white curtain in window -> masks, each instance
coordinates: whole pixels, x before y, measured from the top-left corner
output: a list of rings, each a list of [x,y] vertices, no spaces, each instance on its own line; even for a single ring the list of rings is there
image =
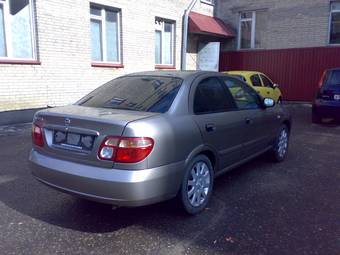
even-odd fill
[[[4,22],[3,7],[4,6],[0,5],[0,57],[2,57],[6,56],[6,50],[5,39]]]
[[[161,64],[161,31],[157,31],[156,29],[155,34],[155,63],[157,64]]]
[[[101,32],[101,22],[96,20],[91,20],[91,34],[92,52],[92,60],[97,61],[102,61],[102,48],[101,37],[102,39]]]
[[[340,2],[332,2],[332,10],[340,10]]]
[[[107,55],[107,61],[113,62],[117,62],[119,61],[118,50],[118,16],[117,12],[110,11],[106,11],[106,35]]]
[[[172,24],[166,23],[164,25],[164,31],[163,40],[164,38],[163,45],[163,57],[164,63],[162,64],[172,64]]]
[[[242,49],[246,49],[251,48],[251,40],[252,32],[251,34],[252,28],[252,21],[241,21],[241,45],[240,45]]]
[[[30,11],[29,0],[13,0],[9,1],[11,21],[11,29],[12,41],[13,57],[20,58],[32,58],[33,56],[32,42],[31,33],[32,35],[31,26]]]

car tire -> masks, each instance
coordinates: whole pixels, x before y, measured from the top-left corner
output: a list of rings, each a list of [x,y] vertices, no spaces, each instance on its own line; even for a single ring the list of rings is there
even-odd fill
[[[321,116],[314,112],[312,112],[312,123],[318,124],[322,123],[322,117]]]
[[[182,206],[187,213],[193,215],[197,214],[204,210],[208,203],[210,199],[213,188],[214,175],[214,171],[211,163],[208,157],[204,155],[198,155],[189,163],[185,171],[184,177],[181,185],[181,189],[178,197]]]
[[[287,125],[282,125],[280,128],[274,143],[273,148],[271,152],[272,158],[275,162],[282,162],[286,157],[288,152],[289,142],[289,138],[290,134],[289,129]]]

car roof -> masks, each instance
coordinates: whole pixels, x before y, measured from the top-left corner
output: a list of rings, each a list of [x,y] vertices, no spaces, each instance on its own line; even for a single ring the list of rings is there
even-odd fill
[[[191,70],[193,71],[187,71],[171,70],[169,71],[165,70],[163,71],[149,71],[132,73],[127,75],[125,75],[125,77],[138,76],[155,76],[172,77],[185,79],[191,77],[196,77],[205,74],[213,74],[211,75],[221,74],[217,72],[205,71],[197,71]]]
[[[340,68],[330,68],[332,69],[327,69],[327,71],[340,71]]]
[[[263,74],[263,73],[256,71],[247,71],[243,70],[241,71],[235,70],[231,71],[226,71],[225,73],[233,75],[247,75],[245,76],[249,75],[258,74]]]

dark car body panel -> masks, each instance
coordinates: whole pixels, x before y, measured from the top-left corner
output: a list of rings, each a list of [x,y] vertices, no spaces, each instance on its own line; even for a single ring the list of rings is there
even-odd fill
[[[313,104],[313,106],[312,110],[314,114],[316,114],[321,117],[326,118],[331,118],[340,119],[340,102],[325,100],[320,99],[316,99]]]
[[[331,118],[340,119],[340,68],[326,70],[320,82],[320,88],[314,101],[312,110],[314,115],[323,118]],[[334,77],[336,73],[337,77]]]

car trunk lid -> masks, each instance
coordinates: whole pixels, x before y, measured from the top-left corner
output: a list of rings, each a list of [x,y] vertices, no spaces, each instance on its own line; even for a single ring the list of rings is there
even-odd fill
[[[323,87],[320,92],[321,97],[323,100],[332,101],[339,101],[340,103],[340,84],[338,85],[328,85]]]
[[[158,114],[156,113],[144,112],[88,107],[73,105],[62,107],[52,108],[41,111],[36,114],[35,121],[41,123],[43,130],[45,143],[43,147],[37,147],[36,149],[45,154],[64,159],[77,162],[108,167],[112,167],[113,163],[111,162],[100,160],[97,155],[101,143],[106,136],[121,136],[125,127],[129,122],[149,117]]]

